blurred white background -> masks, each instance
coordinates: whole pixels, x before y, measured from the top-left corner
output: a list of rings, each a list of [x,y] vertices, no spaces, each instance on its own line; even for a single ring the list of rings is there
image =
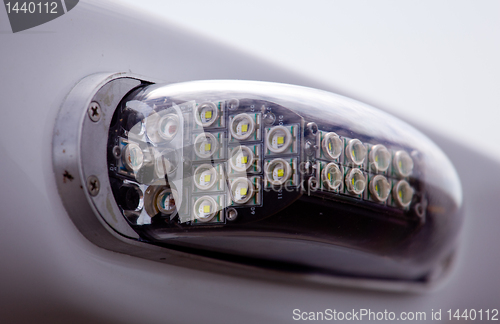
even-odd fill
[[[235,1],[223,0],[212,1],[192,0],[175,1],[155,0],[124,0],[132,5],[157,14],[174,23],[323,82],[390,111],[394,111],[419,124],[423,124],[469,145],[500,161],[500,1],[494,0],[405,1],[385,0],[276,1],[272,0]]]

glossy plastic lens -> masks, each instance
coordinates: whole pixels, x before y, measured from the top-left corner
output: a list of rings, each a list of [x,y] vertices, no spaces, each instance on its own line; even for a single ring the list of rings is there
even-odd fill
[[[197,136],[194,143],[194,147],[195,153],[198,157],[203,158],[210,158],[215,152],[218,148],[218,144],[217,140],[213,134],[209,133],[202,133]]]
[[[230,126],[230,131],[232,136],[238,140],[245,140],[249,138],[253,134],[255,127],[255,122],[250,115],[244,113],[235,116],[232,120]]]
[[[343,179],[342,173],[339,167],[334,163],[330,163],[323,169],[322,174],[322,178],[323,182],[329,190],[337,190],[340,186],[342,182],[342,177]]]
[[[231,196],[234,202],[238,204],[244,204],[250,200],[254,193],[254,187],[250,180],[246,178],[241,177],[233,181],[231,185]]]
[[[406,208],[407,207],[411,204],[412,198],[413,198],[414,190],[409,184],[406,180],[401,180],[396,183],[396,184],[393,189],[393,197],[396,204],[400,207]]]
[[[166,150],[159,154],[156,158],[155,169],[158,177],[162,178],[167,174],[171,174],[176,171],[179,161],[178,155],[176,151],[172,150]]]
[[[216,170],[212,165],[208,164],[202,164],[196,168],[193,177],[195,186],[202,190],[207,190],[213,187],[217,180],[217,174]]]
[[[390,164],[391,159],[391,155],[385,146],[380,144],[372,146],[369,156],[369,160],[371,169],[376,172],[385,172],[388,168]]]
[[[132,183],[126,182],[119,190],[120,195],[118,201],[118,203],[124,211],[129,212],[137,212],[141,211],[144,205],[144,196],[142,190],[136,185]]]
[[[349,161],[358,166],[362,164],[363,164],[364,161],[366,157],[366,152],[367,154],[366,148],[360,140],[356,139],[351,139],[348,143],[346,149],[346,156]]]
[[[160,136],[164,139],[168,141],[172,140],[176,135],[178,131],[179,125],[179,118],[174,114],[169,114],[165,116],[164,116],[159,120],[158,125],[158,129],[157,131]]]
[[[174,189],[167,188],[161,191],[160,191],[157,197],[156,201],[156,205],[159,211],[165,214],[169,215],[175,212],[176,211],[176,207],[177,193]]]
[[[269,131],[267,135],[267,147],[271,152],[276,153],[282,153],[287,150],[290,145],[292,141],[292,136],[290,132],[286,127],[280,126],[276,126]]]
[[[361,170],[357,169],[352,169],[348,171],[348,172],[345,180],[346,184],[347,191],[352,194],[359,195],[364,191],[366,184],[366,180],[364,175]]]
[[[207,222],[211,220],[216,214],[218,210],[216,201],[212,197],[208,196],[204,196],[195,201],[194,207],[194,212],[196,219],[202,222]]]
[[[281,84],[234,81],[204,81],[164,85],[139,85],[122,95],[115,108],[103,104],[108,130],[88,118],[88,102],[82,103],[88,125],[75,125],[75,129],[91,130],[104,140],[108,135],[107,144],[87,143],[78,162],[86,168],[78,171],[84,181],[94,174],[101,182],[101,194],[89,197],[101,216],[118,232],[131,237],[135,234],[153,244],[190,249],[247,262],[246,257],[275,262],[299,269],[399,282],[406,280],[420,282],[446,261],[451,252],[461,216],[461,188],[453,167],[435,144],[405,123],[354,100],[323,91]],[[102,161],[100,169],[92,169],[96,164],[86,152],[90,152]],[[55,147],[59,148],[66,138],[57,138]],[[73,138],[97,138],[84,133]],[[61,183],[61,192],[74,183]],[[312,253],[289,253],[306,249]],[[58,168],[58,176],[66,170]],[[110,199],[109,189],[116,200]]]
[[[266,172],[266,176],[269,181],[272,185],[282,185],[290,178],[291,174],[291,168],[288,162],[283,159],[275,159],[268,163]]]
[[[232,168],[237,171],[243,172],[247,170],[252,164],[254,159],[254,155],[252,151],[249,147],[245,146],[240,146],[232,151],[231,156],[229,161]]]
[[[330,132],[325,135],[322,141],[322,145],[323,151],[328,158],[333,159],[337,159],[340,155],[342,151],[342,141],[338,135],[336,133]]]
[[[205,127],[209,127],[213,125],[218,118],[218,111],[217,107],[214,103],[210,102],[206,102],[201,104],[195,108],[195,122],[200,126]]]
[[[388,199],[390,192],[391,189],[390,184],[386,178],[384,176],[380,175],[375,175],[371,180],[369,185],[369,189],[372,196],[375,201],[380,202],[384,202]]]
[[[136,171],[141,168],[144,162],[144,155],[141,149],[138,145],[133,143],[128,143],[125,147],[123,151],[122,160],[127,169],[131,171]]]
[[[414,165],[413,160],[407,152],[400,150],[402,151],[397,151],[394,156],[393,163],[394,170],[397,176],[403,177],[407,177],[410,176],[413,171]]]

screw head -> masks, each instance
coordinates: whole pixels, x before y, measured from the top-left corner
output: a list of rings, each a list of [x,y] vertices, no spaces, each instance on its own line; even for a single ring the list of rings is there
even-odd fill
[[[226,219],[230,221],[234,221],[237,218],[238,214],[236,210],[237,209],[232,208],[230,208],[227,210],[227,214]]]
[[[264,114],[263,119],[265,124],[270,125],[274,124],[275,120],[276,122],[276,116],[271,112],[267,112],[269,113]]]
[[[234,109],[238,108],[239,104],[239,100],[234,98],[229,100],[228,99],[227,106],[228,108],[233,110]]]
[[[102,113],[100,106],[97,102],[91,102],[88,109],[88,113],[89,117],[93,122],[97,122],[100,120]]]
[[[112,152],[114,157],[117,159],[121,157],[121,150],[119,146],[114,146]]]
[[[99,193],[100,189],[100,184],[99,180],[96,176],[92,175],[87,178],[87,187],[88,191],[91,196],[95,196]]]
[[[311,138],[315,138],[318,132],[318,128],[317,124],[313,122],[309,122],[306,126],[305,131],[305,136]]]

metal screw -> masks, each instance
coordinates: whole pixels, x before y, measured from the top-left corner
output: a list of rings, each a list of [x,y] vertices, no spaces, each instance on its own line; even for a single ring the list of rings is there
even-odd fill
[[[269,113],[264,114],[263,119],[265,123],[265,124],[270,125],[274,124],[275,120],[276,122],[276,117],[273,113],[269,112]]]
[[[308,180],[308,184],[309,188],[313,191],[317,190],[319,188],[319,184],[316,178],[314,177],[310,177]]]
[[[227,210],[227,220],[232,221],[233,221],[237,218],[238,214],[236,210],[237,209],[231,208]]]
[[[121,157],[121,150],[119,146],[114,146],[112,151],[115,158],[117,159]]]
[[[227,105],[229,109],[234,109],[238,108],[239,104],[239,100],[234,98],[235,99],[232,99],[228,100]]]
[[[312,140],[316,136],[318,132],[318,128],[317,124],[313,122],[309,122],[306,126],[305,131],[305,136],[311,138]]]
[[[91,196],[95,196],[99,193],[100,189],[100,184],[99,180],[96,176],[92,175],[87,178],[87,187],[88,191]]]
[[[312,173],[312,169],[313,167],[311,162],[307,161],[308,162],[301,162],[299,165],[299,172],[304,175],[310,174]]]
[[[102,114],[100,106],[97,102],[91,102],[88,109],[88,114],[90,119],[94,122],[98,122],[100,119]]]

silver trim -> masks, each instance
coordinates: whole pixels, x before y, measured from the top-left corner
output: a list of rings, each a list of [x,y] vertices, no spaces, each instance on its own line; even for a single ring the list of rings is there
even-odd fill
[[[60,110],[54,131],[53,144],[53,166],[59,193],[70,216],[80,230],[84,233],[96,231],[96,219],[112,234],[118,233],[126,237],[138,239],[137,233],[128,225],[114,199],[109,181],[105,150],[101,154],[98,150],[107,148],[108,132],[112,117],[116,107],[125,94],[142,83],[139,79],[129,77],[121,73],[101,73],[86,77],[75,86],[67,97]],[[96,122],[89,117],[88,108],[91,103],[96,104],[100,107],[100,117]],[[97,179],[100,189],[97,194],[92,195],[88,192],[87,179]],[[96,218],[96,214],[101,216]]]

